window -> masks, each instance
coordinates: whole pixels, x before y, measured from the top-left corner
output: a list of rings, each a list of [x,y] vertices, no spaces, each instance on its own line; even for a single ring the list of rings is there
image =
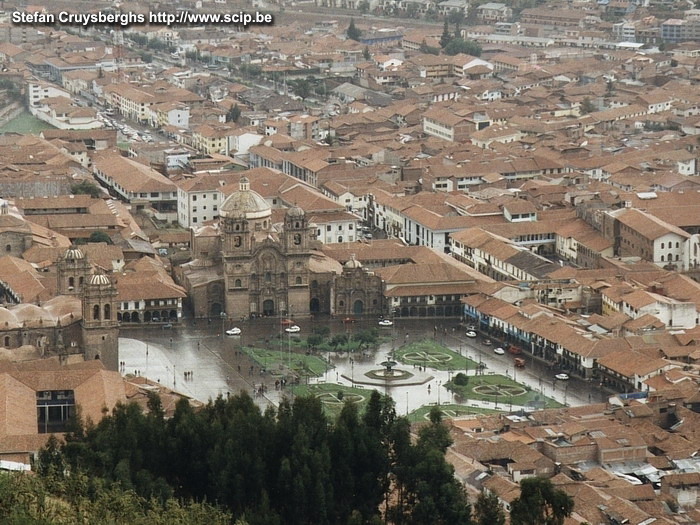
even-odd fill
[[[326,231],[330,232],[332,227],[330,226],[332,225],[327,225],[326,230]]]
[[[218,200],[218,194],[214,193],[216,194],[213,194],[213,197],[212,197],[214,201]]]
[[[195,205],[192,209],[193,212],[197,212],[198,209]]]
[[[157,192],[153,192],[150,194],[151,198],[157,198],[159,197],[159,193]]]
[[[98,305],[94,305],[93,308],[93,320],[99,320],[100,316],[100,306]]]
[[[105,304],[107,305],[104,305],[104,319],[107,320],[111,319],[111,307],[109,304]]]
[[[214,205],[213,207],[213,211],[218,211],[218,205]]]
[[[343,242],[343,238],[342,236],[338,236],[338,240],[337,241],[338,243],[342,243]]]
[[[194,195],[192,197],[192,202],[196,202],[197,201],[197,197],[198,196]]]
[[[10,244],[7,244],[5,250],[6,248],[6,252],[11,252],[12,250],[12,248]]]
[[[64,432],[69,421],[73,418],[75,411],[75,399],[73,390],[57,390],[53,391],[37,391],[36,396],[38,433],[47,433]]]
[[[10,344],[10,338],[9,336],[5,336],[4,339],[4,346],[7,348],[9,348]]]
[[[69,277],[68,282],[69,289],[74,287],[74,277]]]
[[[295,280],[295,284],[300,285],[302,284],[302,278],[298,276],[297,276]]]
[[[236,279],[234,283],[234,286],[238,288],[240,288],[242,285],[242,283],[240,279]]]
[[[679,248],[679,242],[676,242],[676,248]]]
[[[663,241],[661,244],[661,249],[664,249],[665,248],[665,244]]]
[[[353,224],[349,224],[348,227],[348,229],[352,231],[353,229]]]
[[[265,273],[264,277],[266,282],[271,282],[271,272],[265,272]]]
[[[339,224],[337,229],[339,230],[337,231],[342,231],[343,229],[343,228],[342,224]]]
[[[192,221],[193,223],[197,223],[198,221],[196,217],[193,217]]]

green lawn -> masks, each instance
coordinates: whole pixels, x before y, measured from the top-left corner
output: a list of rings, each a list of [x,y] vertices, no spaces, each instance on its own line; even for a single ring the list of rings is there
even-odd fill
[[[374,389],[365,389],[334,384],[325,384],[303,385],[292,386],[290,389],[294,396],[304,396],[313,395],[321,398],[325,412],[333,422],[340,413],[344,404],[347,400],[357,403],[359,412],[363,413],[366,405]]]
[[[502,403],[503,405],[510,404],[522,406],[535,406],[539,408],[555,408],[564,406],[553,399],[547,397],[525,385],[518,383],[503,375],[480,375],[478,376],[470,376],[467,385],[457,385],[452,381],[444,385],[447,389],[466,400],[471,399]]]
[[[464,371],[467,367],[471,370],[475,370],[478,365],[478,363],[432,340],[423,340],[410,343],[395,350],[394,354],[397,361],[407,365],[417,365],[424,366],[438,370],[444,370]]]
[[[272,374],[279,374],[289,366],[291,367],[298,376],[303,377],[307,375],[317,377],[325,373],[327,368],[332,367],[327,362],[316,356],[302,354],[280,350],[272,350],[255,347],[244,347],[243,351],[253,359],[260,366],[267,369]]]
[[[451,404],[446,404],[444,405],[440,405],[444,418],[454,418],[467,415],[480,414],[488,414],[499,413],[500,411],[492,409]],[[428,414],[434,406],[426,405],[410,413],[408,416],[409,421],[413,423],[416,422],[428,421]]]
[[[43,130],[50,129],[54,129],[54,127],[38,119],[26,110],[24,112],[8,122],[0,128],[0,133],[6,133],[11,132],[25,134],[38,134]]]

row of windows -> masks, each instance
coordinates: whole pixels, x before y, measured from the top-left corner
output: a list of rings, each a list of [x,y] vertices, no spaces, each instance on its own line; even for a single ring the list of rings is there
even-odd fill
[[[665,244],[663,241],[660,246],[661,250],[665,248]],[[673,247],[673,243],[671,242],[668,243],[668,248],[672,248]],[[678,242],[675,243],[675,248],[679,248],[680,247],[680,243]]]
[[[219,194],[215,193],[211,195],[213,200],[218,200],[218,195]],[[191,202],[196,202],[197,200],[197,195],[193,195],[191,200],[193,201]],[[205,199],[207,198],[207,194],[203,194],[201,198]]]

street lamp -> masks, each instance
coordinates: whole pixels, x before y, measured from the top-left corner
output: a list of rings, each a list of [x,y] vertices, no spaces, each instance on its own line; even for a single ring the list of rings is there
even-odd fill
[[[227,315],[225,311],[221,311],[220,315],[222,322],[222,338],[225,334],[225,324],[227,317]]]
[[[351,356],[350,358],[351,370],[351,384],[353,388],[354,386],[354,360]]]
[[[437,387],[438,397],[438,406],[440,406],[440,393],[442,381],[440,379],[437,384],[438,388]]]

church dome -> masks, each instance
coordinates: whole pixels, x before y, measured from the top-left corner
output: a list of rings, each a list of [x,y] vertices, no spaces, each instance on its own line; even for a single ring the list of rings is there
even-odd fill
[[[256,219],[267,217],[271,215],[271,207],[261,195],[249,188],[249,181],[247,177],[241,177],[239,185],[239,190],[229,195],[221,206],[219,211],[221,217]]]
[[[75,247],[71,247],[66,251],[64,255],[64,259],[73,260],[77,260],[84,259],[84,255],[83,253],[79,248]]]
[[[351,254],[351,259],[347,261],[344,265],[344,269],[345,268],[351,269],[362,268],[362,264],[358,261],[356,260],[355,255],[356,254]]]
[[[103,274],[99,273],[92,275],[89,282],[92,285],[99,285],[101,286],[106,285],[111,285],[111,282],[107,276]]]
[[[305,214],[304,210],[297,206],[293,206],[287,210],[286,215],[287,217],[293,219],[298,218],[302,218],[306,215]]]

